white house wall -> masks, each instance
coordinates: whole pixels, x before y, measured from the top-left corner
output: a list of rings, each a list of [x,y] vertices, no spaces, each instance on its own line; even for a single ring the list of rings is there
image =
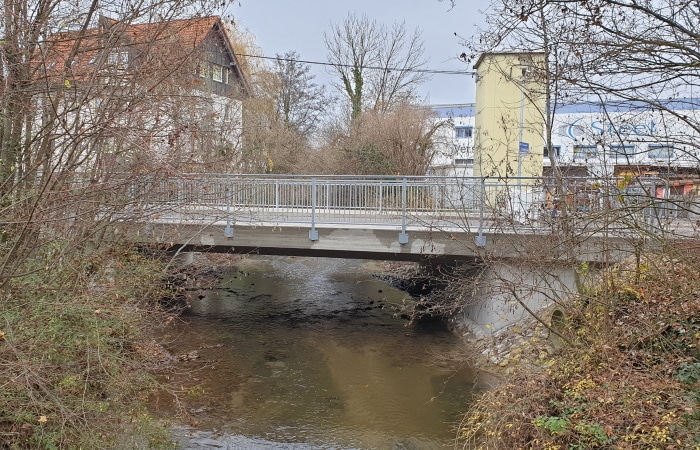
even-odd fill
[[[446,122],[447,126],[441,127],[434,137],[436,149],[435,156],[431,164],[430,173],[434,175],[464,177],[473,175],[474,143],[473,133],[474,127],[474,104],[466,105],[441,105],[433,108],[436,113],[435,122]],[[457,130],[461,127],[470,129],[472,133],[470,137],[457,137]]]
[[[196,161],[203,161],[206,152],[216,151],[229,153],[228,164],[236,166],[235,156],[240,148],[242,132],[242,101],[205,92],[195,92],[178,96],[155,96],[150,99],[136,98],[124,101],[110,94],[81,100],[77,104],[69,97],[58,103],[55,118],[51,123],[44,122],[52,116],[38,116],[34,129],[42,133],[52,133],[52,157],[48,163],[58,171],[71,170],[93,170],[96,164],[102,164],[96,158],[116,157],[128,159],[137,153],[150,156],[150,163],[166,168],[178,163],[171,158],[173,151],[179,148],[180,153],[196,153]],[[46,111],[51,109],[46,98],[41,98],[40,110]],[[217,147],[200,149],[200,145]],[[181,135],[176,143],[172,138]]]

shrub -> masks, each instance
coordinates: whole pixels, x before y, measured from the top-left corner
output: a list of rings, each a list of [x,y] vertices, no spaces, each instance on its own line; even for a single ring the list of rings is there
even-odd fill
[[[25,275],[12,279],[1,294],[0,309],[2,313],[0,352],[0,379],[4,380],[0,395],[0,447],[16,449],[27,448],[106,448],[118,442],[136,447],[149,441],[167,443],[166,433],[143,410],[142,403],[153,384],[144,368],[144,362],[133,349],[133,343],[143,338],[144,330],[158,311],[158,300],[164,293],[159,289],[162,264],[133,251],[97,253],[69,257],[53,250],[43,249],[25,262]],[[52,260],[48,256],[62,254],[61,258]]]
[[[697,449],[700,444],[700,404],[700,362],[698,351],[700,340],[697,319],[700,315],[700,282],[697,278],[698,264],[693,258],[681,258],[667,250],[663,253],[645,257],[641,264],[624,271],[625,264],[609,269],[585,301],[571,300],[569,306],[569,316],[564,329],[573,345],[563,348],[539,369],[516,374],[495,389],[488,391],[473,405],[460,426],[459,437],[465,448],[501,449],[506,448],[578,449],[610,448],[633,449],[673,448],[678,449]]]

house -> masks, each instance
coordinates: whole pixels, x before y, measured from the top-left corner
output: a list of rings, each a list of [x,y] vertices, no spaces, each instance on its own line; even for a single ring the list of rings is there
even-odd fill
[[[41,59],[36,62],[33,78],[42,86],[37,97],[37,105],[42,114],[36,119],[35,130],[44,130],[40,145],[43,162],[47,167],[56,164],[59,170],[78,170],[105,173],[134,170],[201,171],[226,172],[236,168],[242,130],[242,99],[249,95],[250,89],[222,20],[215,16],[147,23],[125,23],[104,16],[99,18],[95,27],[87,30],[55,33],[46,40]]]

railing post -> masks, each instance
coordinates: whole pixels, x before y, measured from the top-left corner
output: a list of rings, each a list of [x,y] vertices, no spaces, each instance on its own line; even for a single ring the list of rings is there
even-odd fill
[[[434,211],[436,214],[441,206],[440,198],[440,187],[438,184],[438,180],[431,177],[429,180],[429,182],[432,187],[433,194],[434,200]]]
[[[311,188],[312,190],[311,195],[312,193],[311,228],[309,234],[309,240],[313,241],[317,241],[319,238],[318,231],[316,230],[315,223],[316,201],[317,191],[317,186],[316,179],[315,176],[312,180]]]
[[[657,231],[663,232],[664,221],[669,219],[671,204],[670,200],[668,180],[653,178],[649,180],[649,187],[646,194],[649,196],[649,206],[644,209],[648,211],[646,219],[649,231]],[[663,184],[662,198],[659,202],[656,196],[657,180],[661,180]]]
[[[274,185],[275,187],[275,210],[279,209],[279,181],[276,180]]]
[[[486,247],[486,238],[483,234],[484,211],[486,200],[485,178],[482,176],[480,183],[480,192],[479,217],[479,221],[478,234],[475,241],[477,247]]]
[[[231,216],[230,211],[231,213],[232,193],[232,189],[228,188],[225,189],[226,195],[226,225],[224,233],[225,238],[232,239],[234,236],[234,232],[231,223]]]
[[[406,225],[407,203],[407,178],[403,176],[402,185],[402,227],[401,232],[399,235],[399,244],[403,245],[408,243],[409,237],[406,232]]]

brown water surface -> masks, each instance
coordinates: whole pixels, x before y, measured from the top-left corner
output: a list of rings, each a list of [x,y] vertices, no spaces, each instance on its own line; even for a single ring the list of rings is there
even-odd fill
[[[171,377],[181,389],[179,406],[190,413],[174,430],[184,449],[414,449],[426,450],[452,448],[455,425],[475,394],[475,374],[443,356],[462,351],[460,341],[440,324],[410,325],[396,313],[407,295],[372,275],[377,263],[354,260],[282,257],[250,257],[215,289],[194,300],[191,311],[170,331],[168,349],[175,355],[198,354],[195,360],[179,363]],[[178,406],[172,396],[164,395],[152,407],[160,415],[176,414]]]

